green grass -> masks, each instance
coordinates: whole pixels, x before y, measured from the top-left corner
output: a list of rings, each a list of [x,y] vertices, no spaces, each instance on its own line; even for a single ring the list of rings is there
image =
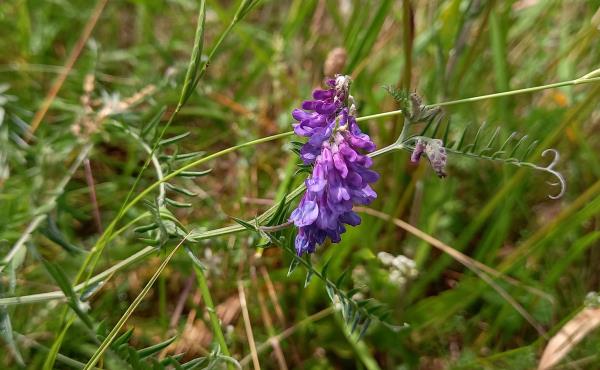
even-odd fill
[[[291,368],[438,369],[534,369],[548,339],[582,307],[587,292],[598,290],[600,199],[599,73],[582,82],[579,78],[600,68],[598,1],[303,1],[156,1],[108,2],[82,51],[30,140],[26,133],[82,33],[97,2],[16,0],[0,3],[0,85],[0,152],[0,368],[126,368],[136,361],[226,366],[251,366],[254,350],[262,369]],[[297,157],[290,149],[291,111],[323,81],[323,65],[333,47],[346,48],[346,73],[354,76],[353,90],[361,126],[381,148],[395,142],[405,120],[396,111],[400,106],[381,86],[396,86],[418,92],[427,104],[441,105],[450,122],[449,141],[457,141],[468,126],[466,140],[474,141],[478,127],[501,128],[499,141],[515,131],[540,143],[529,159],[545,167],[551,158],[539,156],[545,147],[561,152],[556,169],[566,177],[568,189],[559,201],[547,197],[557,192],[548,173],[450,153],[448,177],[440,181],[426,164],[410,165],[408,152],[395,150],[373,159],[382,177],[375,186],[380,197],[369,207],[405,221],[506,276],[485,282],[480,275],[389,221],[363,212],[363,224],[348,231],[339,245],[325,245],[307,262],[290,273],[289,243],[266,249],[256,248],[265,238],[253,224],[236,224],[232,217],[266,223],[271,215],[285,220],[279,201],[296,197],[305,174],[295,174]],[[356,287],[364,298],[373,298],[389,308],[388,322],[404,329],[395,331],[375,320],[357,341],[361,327],[353,333],[338,310],[331,315],[330,290],[340,296]],[[390,281],[390,272],[375,256],[382,251],[414,258],[419,274],[399,286]],[[584,367],[597,368],[598,333],[592,332],[563,359],[563,366],[584,359]],[[100,121],[98,113],[109,101],[130,99],[123,109]],[[239,287],[243,285],[250,322],[245,322],[239,304]],[[246,327],[251,328],[257,348],[250,347]],[[185,248],[169,254],[185,237]],[[81,164],[90,159],[91,177]],[[306,268],[315,270],[307,286]],[[86,78],[94,80],[90,90],[84,87]],[[93,183],[97,204],[90,200]],[[166,209],[158,196],[164,190]],[[101,229],[93,217],[98,209]],[[290,229],[274,234],[289,237]],[[336,281],[347,270],[347,279]]]

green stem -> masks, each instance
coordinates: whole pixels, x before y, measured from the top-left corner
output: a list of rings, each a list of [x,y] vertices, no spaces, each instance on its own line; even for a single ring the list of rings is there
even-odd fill
[[[342,320],[338,314],[334,316],[336,322],[340,328],[344,335],[348,343],[357,356],[363,364],[367,370],[381,370],[376,361],[371,354],[369,350],[364,341],[357,340],[358,336],[352,334],[349,330],[347,325]]]
[[[575,85],[596,82],[600,82],[600,77],[596,77],[592,78],[580,78],[568,81],[561,82],[528,88],[521,89],[492,94],[485,95],[457,100],[448,102],[444,102],[436,104],[432,104],[431,107],[446,106],[465,103],[472,102],[494,98],[509,96],[555,88]]]
[[[584,80],[589,79],[599,74],[600,74],[600,68],[597,69],[579,78],[578,80]]]
[[[217,342],[219,344],[221,352],[226,356],[230,357],[231,355],[225,340],[222,330],[219,318],[218,318],[214,304],[203,269],[194,264],[198,285],[201,294],[208,312],[212,329]],[[229,364],[227,364],[229,368],[233,367]]]
[[[587,83],[600,82],[600,77],[586,78],[584,77],[572,80],[555,83],[533,87],[485,95],[451,101],[432,104],[427,107],[440,107],[479,101],[527,93],[566,86],[570,86]],[[363,116],[356,119],[357,122],[387,117],[397,115],[403,112],[400,110],[397,110],[365,116]],[[594,75],[597,72],[593,72],[587,75]]]

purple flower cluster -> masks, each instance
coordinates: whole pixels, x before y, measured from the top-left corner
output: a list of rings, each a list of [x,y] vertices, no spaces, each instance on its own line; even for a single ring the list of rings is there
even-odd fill
[[[328,236],[333,243],[341,241],[341,235],[346,230],[344,224],[355,226],[361,222],[360,217],[351,210],[355,204],[366,205],[376,198],[376,194],[369,184],[375,182],[379,177],[377,173],[369,169],[372,164],[372,159],[362,153],[374,151],[375,146],[367,134],[361,133],[354,116],[354,104],[348,107],[348,103],[354,101],[348,93],[350,81],[349,76],[337,76],[327,82],[330,88],[326,90],[314,90],[313,95],[314,100],[304,101],[301,109],[295,109],[292,114],[299,123],[294,124],[295,133],[309,138],[307,143],[301,148],[301,157],[305,164],[314,164],[312,175],[305,181],[307,189],[297,208],[292,213],[290,219],[299,229],[295,242],[297,255],[314,252],[316,245],[323,243]]]

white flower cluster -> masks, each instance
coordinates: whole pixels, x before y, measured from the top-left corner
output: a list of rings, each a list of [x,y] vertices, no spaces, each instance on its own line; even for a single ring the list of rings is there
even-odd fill
[[[418,275],[418,271],[416,267],[415,261],[403,255],[399,255],[395,256],[386,252],[379,252],[377,256],[381,263],[389,269],[389,281],[400,288],[404,287],[407,282]]]

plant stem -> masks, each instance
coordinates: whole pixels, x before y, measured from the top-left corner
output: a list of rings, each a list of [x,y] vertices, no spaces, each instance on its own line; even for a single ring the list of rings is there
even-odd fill
[[[392,144],[383,148],[377,150],[369,154],[368,156],[373,158],[374,157],[380,156],[387,153],[395,150],[399,150],[405,147],[404,146],[401,142],[396,142]],[[403,130],[404,132],[404,127]]]
[[[585,76],[580,78],[572,80],[533,87],[485,95],[451,101],[432,104],[427,107],[436,107],[447,106],[484,100],[527,93],[567,86],[596,82],[600,82],[600,77],[585,78]],[[403,112],[400,110],[395,110],[366,116],[358,117],[356,120],[357,122],[387,117],[397,115]],[[595,71],[587,75],[593,75],[598,72]]]
[[[286,229],[292,225],[293,225],[293,222],[289,221],[279,225],[269,226],[261,226],[260,229],[261,230],[265,232],[275,232]]]
[[[224,337],[219,319],[217,315],[213,300],[211,295],[203,269],[194,264],[194,268],[196,275],[199,289],[209,315],[211,325],[214,337],[219,345],[222,353],[230,358],[231,355]],[[233,367],[229,364],[227,364],[229,368]]]
[[[600,82],[600,77],[595,77],[593,78],[580,78],[568,81],[561,82],[528,88],[514,90],[492,94],[485,95],[457,100],[448,102],[444,102],[430,105],[430,107],[439,107],[478,101],[483,100],[502,97],[516,95],[526,93],[534,92],[542,90],[588,83],[596,82]]]

